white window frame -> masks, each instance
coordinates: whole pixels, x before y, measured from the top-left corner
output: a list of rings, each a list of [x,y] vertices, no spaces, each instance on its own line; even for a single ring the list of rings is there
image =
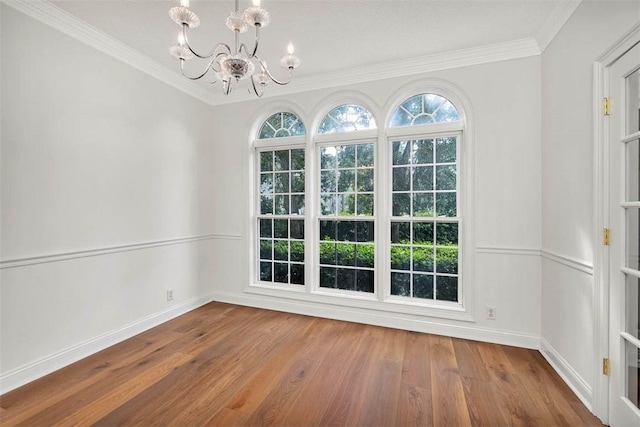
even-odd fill
[[[311,243],[314,248],[314,257],[312,289],[312,294],[338,296],[354,299],[373,301],[378,301],[380,297],[379,286],[375,286],[379,282],[378,267],[379,263],[377,243],[378,235],[377,227],[378,191],[378,181],[377,177],[378,163],[378,155],[377,151],[378,143],[378,129],[367,129],[364,130],[316,135],[313,145],[314,159],[314,186],[313,195],[315,208],[313,216],[314,239]],[[320,242],[318,232],[320,221],[324,219],[339,221],[354,221],[353,217],[326,216],[320,215],[320,152],[321,148],[342,145],[358,145],[360,144],[373,144],[374,148],[374,214],[370,216],[362,216],[363,220],[374,221],[374,248],[375,252],[374,265],[374,293],[369,293],[354,291],[320,287],[320,273],[319,246]]]
[[[251,285],[267,289],[277,289],[303,293],[307,293],[310,281],[308,250],[308,234],[309,211],[306,205],[309,199],[307,178],[308,174],[308,165],[306,141],[306,136],[297,136],[293,137],[282,137],[253,140],[253,197],[251,239]],[[265,217],[276,219],[289,219],[296,218],[305,220],[305,274],[304,285],[287,283],[267,282],[260,281],[260,259],[259,255],[260,235],[258,220]],[[260,153],[270,151],[291,150],[293,149],[302,149],[305,153],[305,213],[301,215],[264,215],[260,214],[261,205],[260,198]]]
[[[388,102],[383,111],[371,107],[371,101],[361,102],[368,97],[354,92],[351,97],[342,96],[339,103],[321,103],[328,108],[316,109],[313,120],[303,120],[308,133],[304,136],[252,140],[249,159],[251,163],[250,187],[253,192],[249,231],[250,279],[244,290],[249,293],[294,300],[394,313],[471,322],[475,322],[473,302],[473,283],[475,264],[475,196],[476,192],[474,135],[470,101],[458,89],[444,81],[432,80],[410,84],[398,91],[399,95]],[[391,181],[391,141],[395,139],[421,139],[452,135],[457,137],[457,163],[458,167],[457,192],[458,218],[460,218],[458,283],[459,295],[458,303],[430,300],[410,301],[415,298],[397,298],[391,295],[390,267]],[[375,285],[373,294],[319,287],[319,250],[320,192],[320,146],[371,143],[375,145],[374,182],[374,215],[366,218],[375,222]],[[259,273],[255,269],[259,262],[256,252],[259,242],[259,232],[256,214],[259,210],[259,162],[255,155],[259,150],[305,148],[305,272],[305,286],[261,283],[255,279]],[[460,121],[398,127],[389,127],[391,117],[399,106],[412,96],[428,93],[440,95],[450,101],[456,108],[460,117]],[[376,120],[377,128],[333,133],[317,134],[317,128],[326,114],[336,106],[350,103],[360,105],[371,111]],[[257,138],[260,127],[270,115],[262,115],[254,124],[252,135]]]
[[[380,246],[385,255],[384,272],[386,276],[385,284],[384,301],[391,303],[457,311],[464,311],[464,256],[467,250],[463,242],[463,236],[465,229],[463,218],[462,206],[461,183],[464,179],[466,174],[461,167],[463,141],[464,121],[459,121],[435,124],[407,126],[391,128],[387,131],[387,135],[385,147],[386,151],[386,168],[387,178],[385,182],[385,194],[387,198],[385,205],[385,227],[386,237]],[[458,253],[458,302],[453,302],[391,295],[391,268],[390,264],[391,240],[391,222],[401,217],[392,217],[392,160],[393,156],[392,145],[394,141],[405,140],[438,139],[442,137],[456,137],[456,168],[457,172],[456,191],[457,217],[445,217],[440,220],[436,217],[407,217],[407,221],[412,222],[417,218],[423,219],[433,223],[442,222],[446,223],[456,219],[459,228]]]

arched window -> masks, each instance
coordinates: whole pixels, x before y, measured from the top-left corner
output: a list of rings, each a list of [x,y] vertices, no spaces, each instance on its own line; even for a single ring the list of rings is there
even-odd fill
[[[320,124],[318,131],[319,134],[324,134],[336,132],[344,132],[376,128],[376,123],[374,118],[370,111],[360,105],[350,104],[345,104],[334,108],[326,115]]]
[[[473,264],[473,241],[467,219],[473,207],[472,200],[461,201],[462,194],[468,197],[467,186],[472,186],[472,161],[460,157],[474,154],[463,140],[465,112],[444,95],[423,90],[411,93],[397,101],[381,122],[377,112],[356,102],[335,103],[315,117],[317,128],[309,136],[297,114],[283,111],[272,115],[259,125],[259,131],[254,141],[253,258],[253,286],[262,287],[265,293],[290,291],[311,300],[323,295],[383,304],[389,310],[415,310],[416,306],[444,317],[466,318],[467,286],[461,282]]]
[[[391,213],[390,217],[391,239],[390,258],[391,278],[391,295],[429,300],[458,302],[460,294],[458,283],[459,271],[459,252],[458,248],[460,219],[458,207],[459,181],[458,177],[459,163],[459,144],[462,127],[452,126],[450,132],[442,133],[442,128],[437,135],[430,135],[428,128],[422,127],[420,137],[416,138],[412,130],[406,129],[410,138],[395,136],[389,140],[391,147]],[[404,101],[394,113],[390,123],[391,127],[420,125],[459,121],[458,111],[448,99],[436,94],[418,94]]]
[[[374,208],[375,144],[370,135],[359,139],[356,132],[376,128],[376,122],[371,112],[362,106],[353,104],[344,104],[333,109],[323,118],[317,133],[323,137],[316,138],[316,147],[319,158],[319,196],[320,202],[318,216],[319,244],[319,288],[327,290],[335,289],[365,293],[375,293],[374,275],[375,244],[374,237]],[[352,132],[347,142],[337,133]]]
[[[390,124],[391,127],[405,126],[449,122],[459,120],[459,116],[456,108],[449,100],[441,96],[434,94],[426,93],[413,96],[402,103],[397,109],[392,117]]]
[[[305,252],[304,234],[305,222],[305,178],[306,162],[304,138],[299,138],[306,134],[305,126],[296,114],[289,112],[279,112],[269,117],[262,125],[255,143],[257,167],[256,184],[258,198],[256,202],[257,258],[257,281],[295,287],[305,284],[304,262]],[[290,137],[285,146],[277,138]]]
[[[271,116],[265,121],[260,129],[259,135],[259,139],[264,139],[297,136],[304,136],[306,133],[306,129],[303,123],[295,114],[288,112],[279,112]]]

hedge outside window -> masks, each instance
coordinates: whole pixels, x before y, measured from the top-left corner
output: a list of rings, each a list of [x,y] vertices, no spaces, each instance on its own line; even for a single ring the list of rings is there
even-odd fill
[[[319,251],[320,275],[319,287],[374,293],[374,221],[364,219],[374,214],[374,143],[363,144],[341,145],[320,148],[320,235]]]
[[[434,138],[409,139],[391,139],[391,200],[390,295],[430,300],[459,302],[459,262],[458,173],[458,137],[453,135]],[[446,98],[432,94],[422,94],[411,97],[400,105],[391,119],[391,126],[409,126],[459,120],[458,111]]]
[[[305,248],[315,247],[314,259],[308,259],[307,277],[316,280],[305,290],[323,289],[328,293],[352,292],[352,296],[377,294],[378,299],[414,304],[418,302],[441,305],[461,304],[460,236],[463,224],[460,214],[460,151],[463,127],[461,116],[451,101],[438,94],[422,93],[410,97],[399,104],[387,124],[390,136],[384,149],[377,146],[383,132],[375,133],[376,121],[370,110],[356,104],[343,104],[331,109],[320,121],[315,139],[304,138],[305,126],[295,114],[287,112],[275,113],[261,124],[255,144],[257,165],[256,250],[257,282],[299,289],[305,283]],[[311,199],[305,199],[309,155],[314,160],[312,168],[314,175]],[[381,274],[376,274],[376,249],[388,257]],[[386,167],[386,182],[376,182],[376,164]],[[375,241],[376,229],[383,225],[389,240]],[[313,233],[304,227],[309,214],[313,216],[315,229]],[[375,205],[379,194],[384,205]]]
[[[258,177],[258,188],[259,198],[257,218],[257,255],[258,281],[279,284],[304,285],[305,281],[305,168],[305,148],[279,149],[278,142],[274,141],[273,145],[265,147],[256,153],[259,164]],[[306,132],[305,126],[294,113],[279,112],[269,117],[262,125],[259,132],[259,139],[266,139],[297,136],[303,136]]]
[[[319,228],[319,287],[370,293],[374,293],[374,260],[375,256],[374,227],[374,159],[375,147],[373,143],[354,143],[350,144],[323,145],[319,148],[320,166],[319,193],[320,197]],[[330,134],[376,128],[375,120],[370,111],[360,105],[346,104],[332,109],[323,119],[318,130],[318,134]]]

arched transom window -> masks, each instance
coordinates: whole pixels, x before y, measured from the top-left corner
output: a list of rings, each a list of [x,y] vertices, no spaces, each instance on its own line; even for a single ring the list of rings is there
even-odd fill
[[[263,124],[259,133],[259,139],[264,139],[297,136],[304,136],[306,133],[306,128],[302,122],[295,114],[288,112],[279,112],[269,117]]]
[[[458,112],[454,105],[447,99],[439,95],[427,93],[414,96],[408,99],[401,104],[395,112],[391,120],[390,126],[392,127],[439,123],[455,121],[459,120]]]
[[[362,106],[353,104],[345,104],[334,108],[325,116],[320,125],[318,131],[319,134],[324,134],[338,132],[344,132],[376,128],[376,122],[371,112]]]

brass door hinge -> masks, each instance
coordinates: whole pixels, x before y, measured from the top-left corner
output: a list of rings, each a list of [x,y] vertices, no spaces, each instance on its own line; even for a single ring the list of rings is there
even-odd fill
[[[603,114],[606,116],[610,115],[610,102],[609,98],[604,98],[603,107]]]
[[[609,244],[610,246],[610,229],[606,228],[603,231],[603,244],[608,246]]]
[[[608,358],[604,358],[603,361],[603,375],[610,375],[610,363]]]

